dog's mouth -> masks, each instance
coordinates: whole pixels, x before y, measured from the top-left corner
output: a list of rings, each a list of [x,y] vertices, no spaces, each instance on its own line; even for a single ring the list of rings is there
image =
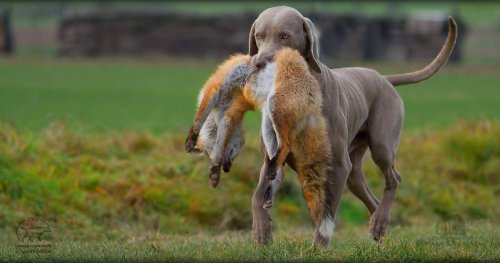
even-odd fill
[[[265,55],[261,56],[257,54],[251,59],[251,65],[256,68],[257,71],[264,69],[268,64],[272,63],[273,57],[275,56]]]

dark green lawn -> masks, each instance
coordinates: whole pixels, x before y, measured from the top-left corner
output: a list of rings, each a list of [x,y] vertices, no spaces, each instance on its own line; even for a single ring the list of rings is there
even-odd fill
[[[500,258],[500,242],[498,230],[495,225],[480,223],[467,226],[466,232],[459,235],[439,233],[434,225],[416,228],[411,227],[397,228],[379,245],[369,238],[364,229],[346,229],[336,232],[328,250],[312,249],[309,230],[281,232],[277,235],[273,244],[265,248],[255,246],[249,234],[240,232],[217,235],[200,234],[193,236],[185,236],[161,234],[142,234],[135,238],[126,240],[95,240],[91,242],[71,239],[54,242],[45,242],[54,247],[47,253],[15,253],[15,246],[19,243],[16,239],[0,240],[0,261],[28,261],[101,262],[155,261],[170,262],[281,262],[285,261],[312,262],[474,262],[494,262]]]
[[[7,59],[0,61],[0,120],[12,122],[20,129],[41,130],[52,120],[62,120],[73,126],[82,124],[96,131],[111,129],[127,129],[152,131],[156,133],[166,131],[185,130],[193,119],[198,91],[215,66],[213,62],[198,64],[192,62],[178,63],[126,59],[112,60],[45,60]],[[489,70],[484,73],[470,65],[469,69],[449,67],[423,83],[397,88],[405,104],[406,116],[405,129],[428,128],[441,128],[462,118],[500,118],[500,77]],[[259,125],[259,114],[249,114],[246,119],[250,130],[257,130]],[[415,67],[390,67],[392,73],[415,69]],[[373,68],[380,68],[375,64]]]

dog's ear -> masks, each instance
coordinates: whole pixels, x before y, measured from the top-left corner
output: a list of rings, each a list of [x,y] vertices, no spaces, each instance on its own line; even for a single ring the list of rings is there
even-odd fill
[[[258,49],[255,38],[255,26],[256,22],[254,22],[251,28],[249,35],[249,55],[252,56],[256,55],[258,53]]]
[[[307,47],[306,45],[307,52],[305,56],[306,60],[311,68],[315,71],[321,74],[321,70],[318,62],[319,56],[319,42],[317,33],[315,28],[311,20],[305,17],[304,18],[304,30],[306,34],[307,42]]]

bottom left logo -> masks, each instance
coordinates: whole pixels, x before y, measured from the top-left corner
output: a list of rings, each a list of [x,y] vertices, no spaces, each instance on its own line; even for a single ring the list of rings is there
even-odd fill
[[[25,219],[18,224],[16,232],[17,238],[20,242],[20,243],[16,245],[16,251],[24,253],[48,253],[52,251],[53,247],[50,242],[42,241],[44,239],[42,237],[44,234],[52,231],[50,226],[43,219],[36,217],[30,217]]]

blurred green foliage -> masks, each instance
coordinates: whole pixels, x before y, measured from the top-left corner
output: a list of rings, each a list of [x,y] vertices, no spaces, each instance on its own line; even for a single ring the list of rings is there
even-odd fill
[[[67,231],[58,235],[77,234],[78,238],[123,236],[124,231],[132,235],[142,230],[164,233],[195,233],[201,230],[214,231],[249,229],[252,223],[250,199],[257,182],[261,161],[257,136],[247,136],[248,144],[236,161],[231,172],[222,176],[221,186],[214,190],[209,187],[207,178],[209,165],[206,157],[185,154],[183,144],[184,134],[164,134],[156,135],[146,132],[111,132],[95,135],[70,129],[65,124],[54,122],[41,132],[21,133],[6,122],[0,125],[0,228],[8,229],[27,216],[39,216]],[[458,215],[468,221],[478,219],[494,219],[500,216],[498,204],[500,164],[500,126],[497,121],[463,122],[440,132],[416,132],[403,135],[396,166],[403,178],[392,214],[392,225],[418,225],[436,221],[449,216]],[[272,210],[277,228],[310,225],[307,213],[295,174],[290,170]],[[368,224],[368,213],[359,200],[346,192],[340,211],[340,225]],[[382,175],[369,160],[365,165],[368,179],[380,198],[383,188]]]

